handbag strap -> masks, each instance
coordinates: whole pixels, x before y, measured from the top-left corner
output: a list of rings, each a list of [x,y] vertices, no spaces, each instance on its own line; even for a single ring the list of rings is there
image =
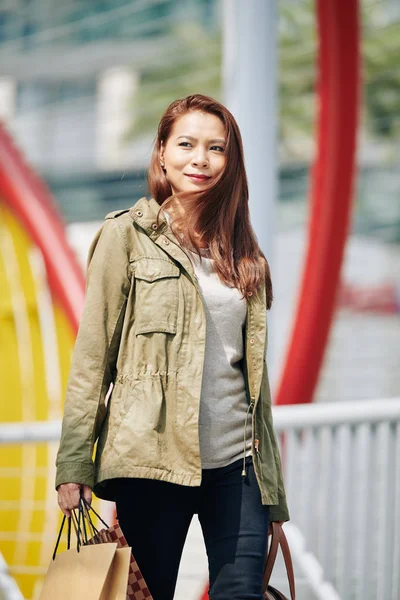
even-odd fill
[[[283,555],[287,573],[289,583],[290,593],[293,600],[295,600],[295,582],[293,566],[291,555],[287,539],[284,531],[282,527],[280,527],[280,544]]]
[[[271,542],[269,550],[267,553],[265,561],[263,581],[263,588],[264,592],[267,589],[276,559],[279,543],[279,533],[276,526],[278,524],[272,521],[271,526],[272,531]]]
[[[279,544],[280,545],[284,560],[290,589],[291,599],[295,600],[295,583],[293,566],[289,547],[286,536],[281,525],[276,522],[271,522],[272,530],[272,536],[270,548],[266,558],[264,570],[263,583],[263,591],[264,593],[267,589],[276,559]]]

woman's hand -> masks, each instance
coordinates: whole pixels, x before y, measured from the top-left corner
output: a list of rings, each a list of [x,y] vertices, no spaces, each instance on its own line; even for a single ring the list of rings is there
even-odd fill
[[[86,485],[75,483],[66,483],[60,484],[57,488],[58,494],[58,504],[63,513],[69,518],[71,515],[71,510],[79,507],[79,502],[81,493],[87,502],[91,505],[92,497],[92,491],[90,487]]]

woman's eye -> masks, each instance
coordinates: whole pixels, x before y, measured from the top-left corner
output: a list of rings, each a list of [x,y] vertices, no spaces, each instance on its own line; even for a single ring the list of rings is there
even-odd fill
[[[188,142],[182,142],[178,144],[179,146],[186,147],[187,147],[192,145]],[[221,152],[224,152],[224,147],[218,146],[212,146],[211,149],[217,149]]]

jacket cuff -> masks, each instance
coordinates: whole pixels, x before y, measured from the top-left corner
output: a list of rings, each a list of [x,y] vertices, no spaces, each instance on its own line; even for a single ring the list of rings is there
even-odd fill
[[[94,486],[94,463],[89,463],[64,462],[57,464],[57,469],[55,483],[55,490],[61,483],[76,483],[89,486],[92,490]]]
[[[270,505],[269,508],[269,521],[288,521],[290,518],[288,510],[286,507],[279,505]]]

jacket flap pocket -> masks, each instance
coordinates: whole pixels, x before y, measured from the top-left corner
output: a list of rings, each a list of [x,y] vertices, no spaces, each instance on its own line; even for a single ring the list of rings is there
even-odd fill
[[[133,263],[134,274],[136,279],[144,280],[150,282],[164,278],[175,277],[180,277],[180,268],[171,262],[157,258],[153,259],[148,257],[138,260]]]

